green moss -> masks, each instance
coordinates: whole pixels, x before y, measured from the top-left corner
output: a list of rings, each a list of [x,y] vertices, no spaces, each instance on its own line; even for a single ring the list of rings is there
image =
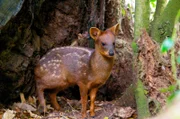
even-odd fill
[[[150,21],[149,19],[150,13],[150,9],[149,0],[136,0],[135,2],[136,6],[135,11],[135,23],[134,30],[135,28],[134,33],[134,40],[137,40],[139,38],[142,31],[144,29],[148,31],[149,29],[149,25]]]
[[[180,0],[170,0],[166,7],[162,13],[156,21],[152,30],[150,31],[152,31],[151,36],[152,34],[153,39],[161,43],[167,36],[171,36],[172,34],[172,33],[174,26],[175,18],[177,14],[179,9],[180,9]]]
[[[137,107],[138,115],[138,119],[143,119],[150,116],[149,107],[147,97],[145,96],[144,87],[144,86],[141,80],[138,80],[137,85],[135,92],[135,95]]]

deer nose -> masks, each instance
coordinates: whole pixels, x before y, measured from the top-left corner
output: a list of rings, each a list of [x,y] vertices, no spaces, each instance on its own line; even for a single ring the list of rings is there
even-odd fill
[[[114,56],[114,51],[113,50],[109,50],[109,54],[110,56]]]

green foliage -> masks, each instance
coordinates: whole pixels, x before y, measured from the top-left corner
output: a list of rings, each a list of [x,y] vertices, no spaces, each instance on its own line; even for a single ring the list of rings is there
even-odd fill
[[[150,0],[150,3],[153,8],[157,7],[156,6],[156,0]]]
[[[121,8],[121,12],[124,17],[126,14],[126,12],[124,8]]]
[[[156,2],[156,0],[150,0],[150,2]]]
[[[177,27],[178,21],[180,17],[180,11],[179,9],[178,13],[175,18],[174,22],[174,26],[172,35],[171,37],[173,38],[166,38],[162,44],[161,47],[161,52],[166,52],[170,50],[171,48],[171,53],[170,51],[171,57],[171,68],[173,77],[176,82],[177,83],[170,86],[167,88],[161,90],[161,92],[170,92],[171,94],[167,99],[167,103],[170,104],[172,103],[174,99],[178,96],[180,96],[180,90],[176,90],[180,88],[180,81],[178,80],[177,79],[177,71],[176,64],[179,63],[180,63],[180,56],[178,56],[176,60],[175,55],[175,48],[173,47],[176,41],[177,37]]]
[[[163,93],[171,92],[172,93],[175,91],[176,87],[175,85],[170,85],[170,86],[166,88],[162,88],[160,91]]]
[[[180,63],[180,56],[179,54],[176,60],[179,65]]]
[[[167,100],[167,103],[170,104],[171,104],[174,99],[178,96],[180,95],[180,90],[178,90],[176,91],[169,96]]]
[[[150,116],[149,107],[147,99],[144,93],[145,93],[144,90],[144,86],[141,80],[138,80],[137,85],[135,92],[135,95],[137,107],[138,115],[138,119],[144,119],[146,117]]]
[[[131,44],[132,48],[135,54],[136,53],[138,52],[138,48],[137,44],[133,41]]]
[[[166,38],[163,42],[161,46],[161,52],[164,53],[170,50],[174,45],[174,41],[170,38]]]

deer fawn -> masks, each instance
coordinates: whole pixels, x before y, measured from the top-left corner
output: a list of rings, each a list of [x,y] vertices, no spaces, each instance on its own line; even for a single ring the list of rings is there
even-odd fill
[[[60,107],[57,101],[56,96],[58,92],[67,88],[70,86],[77,85],[79,86],[80,93],[82,106],[82,118],[87,118],[86,112],[88,96],[88,92],[89,92],[91,104],[90,102],[90,116],[95,116],[94,110],[95,106],[94,104],[97,92],[99,87],[103,85],[109,77],[113,66],[114,61],[114,57],[115,51],[114,51],[116,35],[118,34],[119,28],[119,24],[116,25],[104,31],[102,31],[95,27],[90,28],[90,35],[95,41],[95,49],[91,49],[79,47],[61,47],[55,48],[49,51],[46,55],[41,58],[39,62],[35,68],[35,76],[36,84],[38,99],[40,103],[38,109],[41,113],[47,111],[44,96],[44,90],[49,90],[49,95],[52,105],[56,110],[60,110]]]

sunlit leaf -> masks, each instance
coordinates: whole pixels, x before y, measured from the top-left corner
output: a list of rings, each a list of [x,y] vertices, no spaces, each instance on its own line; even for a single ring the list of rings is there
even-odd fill
[[[180,64],[180,55],[178,55],[177,59],[177,63]]]
[[[104,119],[110,119],[108,117],[104,117]]]
[[[156,5],[153,1],[151,4],[154,9],[156,6]]]
[[[166,38],[163,42],[161,46],[161,51],[162,53],[166,52],[171,49],[174,45],[174,41],[170,38]]]
[[[124,10],[122,7],[121,12],[124,17],[126,14],[125,8]]]
[[[170,95],[167,100],[168,102],[169,103],[170,103],[174,100],[176,96],[180,95],[180,90],[177,90],[177,91]]]
[[[157,0],[150,0],[150,2],[155,2]]]

